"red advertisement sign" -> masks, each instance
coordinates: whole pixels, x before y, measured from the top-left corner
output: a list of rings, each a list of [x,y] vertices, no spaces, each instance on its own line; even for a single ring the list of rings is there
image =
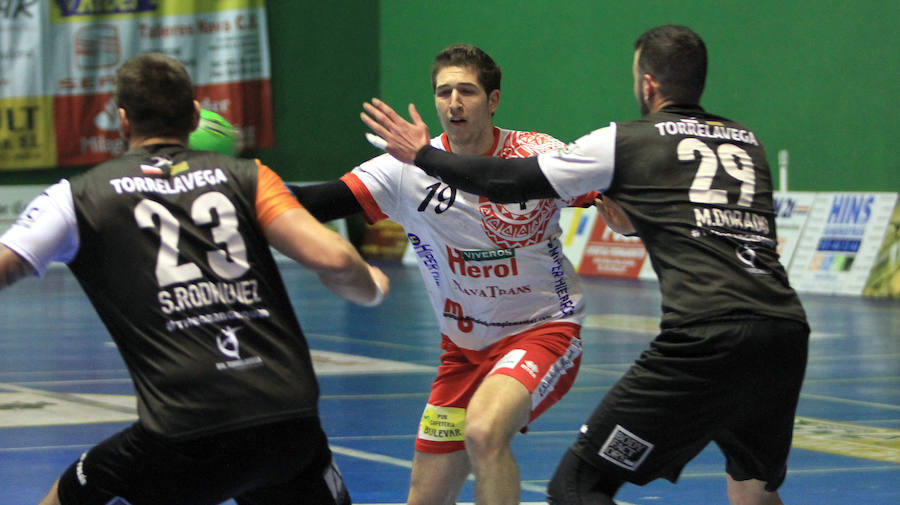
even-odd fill
[[[602,218],[598,217],[585,249],[584,255],[579,268],[579,274],[589,276],[593,275],[610,277],[631,278],[637,279],[645,261],[647,261],[647,252],[639,238],[635,237],[627,237],[614,232],[606,226]]]

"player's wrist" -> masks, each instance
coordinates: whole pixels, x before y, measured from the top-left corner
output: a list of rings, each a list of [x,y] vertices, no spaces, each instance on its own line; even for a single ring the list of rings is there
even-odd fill
[[[367,302],[359,304],[366,307],[373,307],[381,304],[385,297],[385,293],[381,286],[375,281],[375,288],[376,292],[373,298]]]

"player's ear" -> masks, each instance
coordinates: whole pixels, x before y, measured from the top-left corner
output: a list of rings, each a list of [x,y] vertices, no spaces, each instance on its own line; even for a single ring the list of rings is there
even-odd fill
[[[489,110],[492,116],[498,107],[500,99],[500,89],[495,89],[489,93],[488,98]]]
[[[119,121],[119,129],[121,137],[127,141],[131,134],[131,128],[130,121],[124,108],[119,107],[117,110]]]
[[[652,74],[647,73],[643,75],[642,82],[642,91],[645,102],[649,103],[650,99],[651,99],[659,94],[659,84],[656,80]]]
[[[201,108],[200,103],[196,100],[193,101],[194,107],[193,116],[191,129],[192,133],[198,127],[201,115]]]

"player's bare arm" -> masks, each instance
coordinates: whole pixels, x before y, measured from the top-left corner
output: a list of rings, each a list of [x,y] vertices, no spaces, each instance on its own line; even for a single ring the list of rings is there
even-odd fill
[[[341,297],[358,304],[370,306],[378,304],[389,291],[389,279],[379,268],[367,264],[352,245],[338,234],[320,223],[303,208],[295,208],[287,211],[272,221],[264,230],[267,239],[272,246],[287,256],[317,273],[324,285]]]
[[[613,199],[604,195],[602,195],[595,199],[594,205],[597,209],[599,214],[609,228],[618,233],[624,235],[631,235],[637,232],[636,230],[624,211],[620,205]]]
[[[33,275],[34,272],[30,265],[6,246],[0,245],[0,290],[10,285],[22,278],[29,275]]]

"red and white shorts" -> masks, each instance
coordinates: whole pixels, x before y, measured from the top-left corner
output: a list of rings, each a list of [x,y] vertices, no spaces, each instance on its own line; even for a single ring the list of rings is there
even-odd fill
[[[549,323],[508,337],[483,350],[476,351],[460,348],[443,334],[441,347],[445,350],[425,408],[421,420],[415,444],[415,450],[431,453],[448,453],[464,449],[466,408],[475,392],[485,378],[491,375],[500,374],[511,376],[523,384],[532,395],[532,409],[529,421],[533,421],[571,389],[580,365],[582,350],[579,325],[571,323]]]

